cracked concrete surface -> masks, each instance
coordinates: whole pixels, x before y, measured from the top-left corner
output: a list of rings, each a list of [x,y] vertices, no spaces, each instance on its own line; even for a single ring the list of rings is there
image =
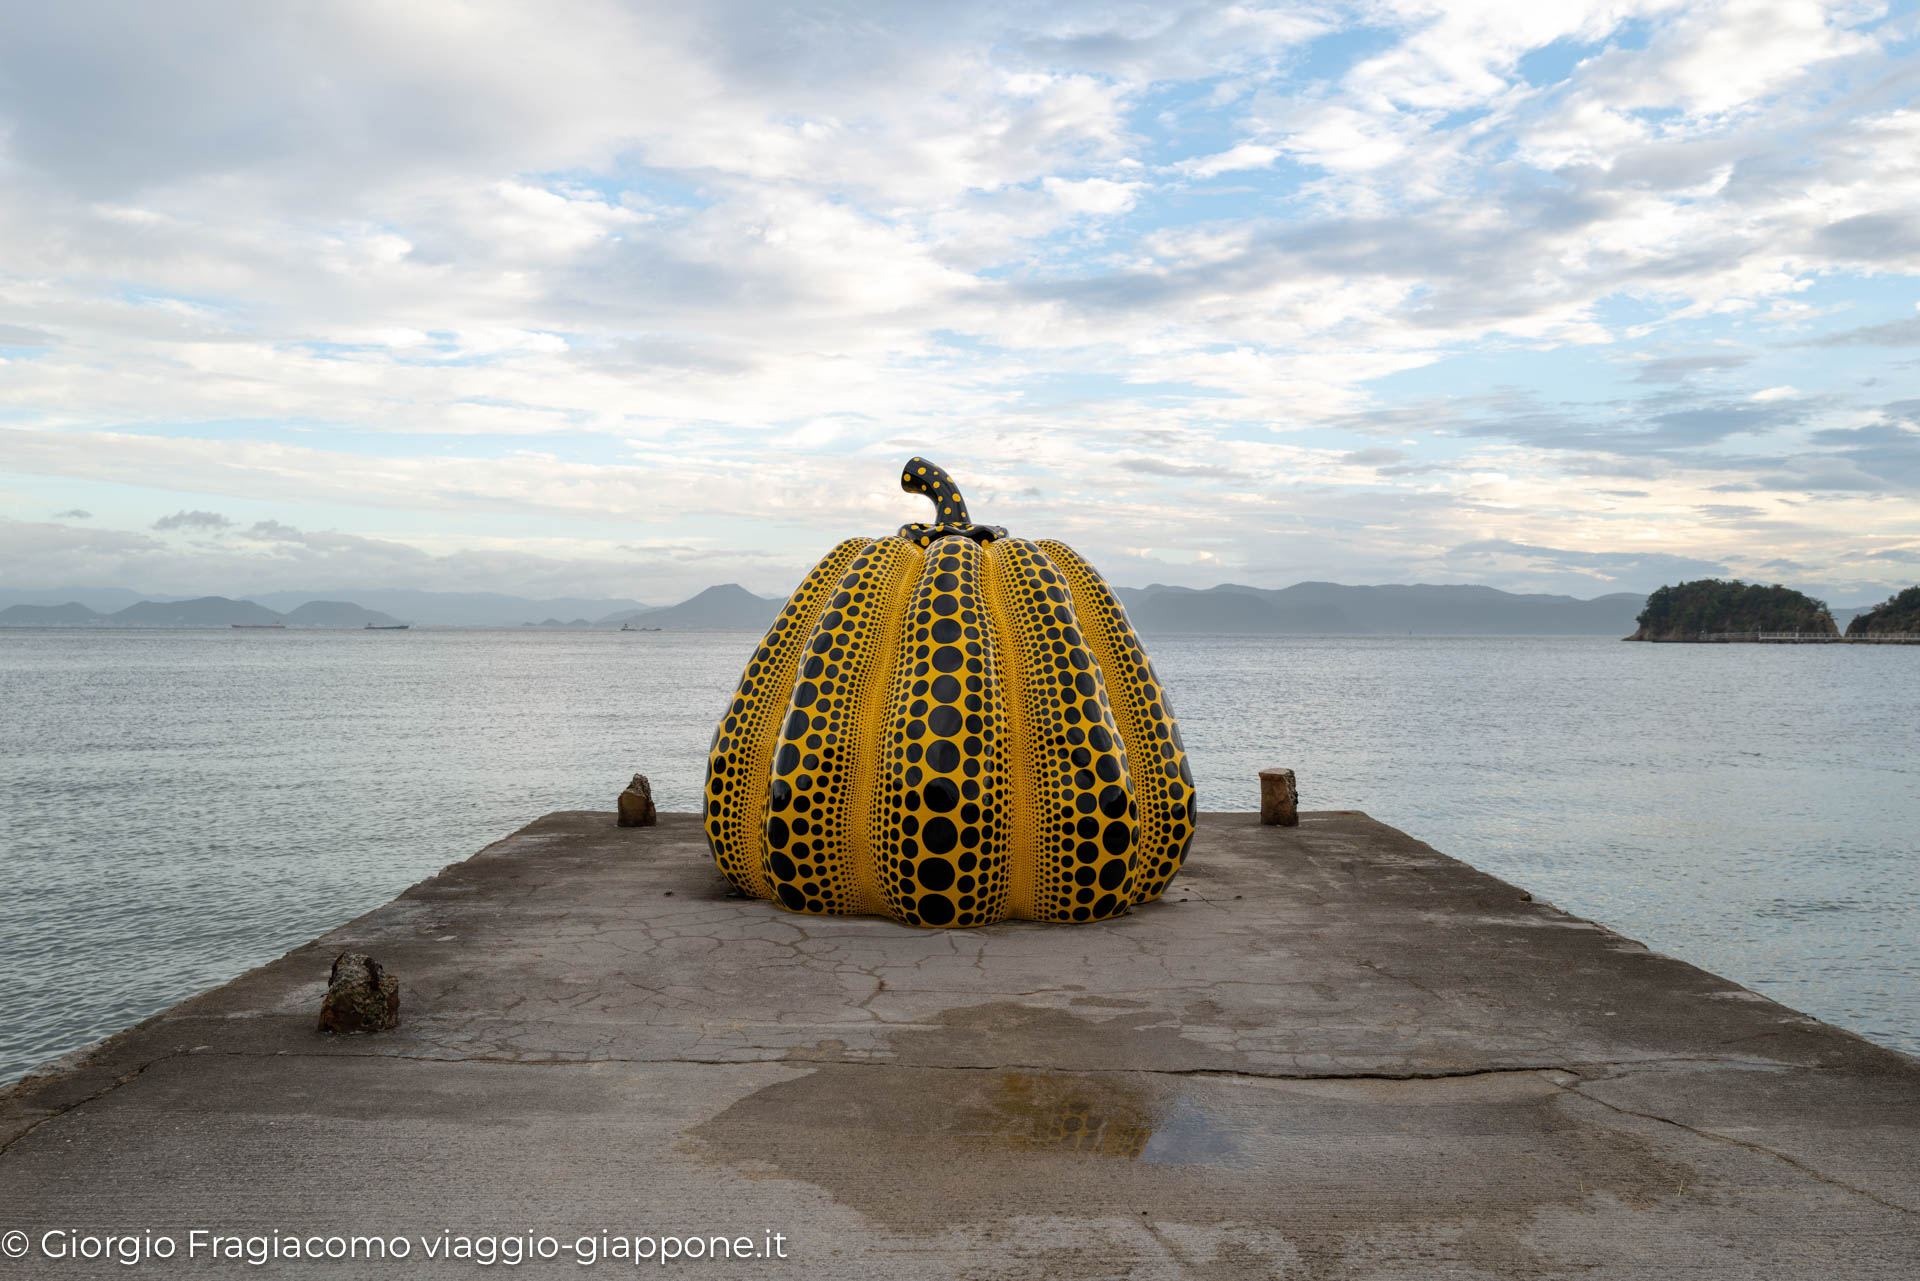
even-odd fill
[[[731,894],[713,873],[695,817],[665,814],[658,829],[617,829],[610,813],[551,814],[359,920],[0,1093],[0,1229],[326,1231],[348,1233],[787,1234],[788,1259],[679,1264],[711,1274],[841,1277],[1905,1277],[1920,1274],[1920,1065],[1565,913],[1356,813],[1305,814],[1298,829],[1261,828],[1253,815],[1207,815],[1188,867],[1162,901],[1105,924],[920,932],[877,919],[800,917]],[[366,950],[402,980],[402,1028],[376,1037],[330,1038],[311,1030],[332,955]],[[144,1265],[146,1270],[393,1276],[393,1264]],[[122,1276],[119,1264],[32,1259],[0,1268],[22,1276]],[[471,1271],[414,1258],[405,1270]]]

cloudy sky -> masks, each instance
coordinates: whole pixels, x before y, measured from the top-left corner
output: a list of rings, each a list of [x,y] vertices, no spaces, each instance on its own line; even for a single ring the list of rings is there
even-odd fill
[[[897,465],[923,452],[956,473],[979,518],[1076,544],[1117,583],[1472,582],[1589,596],[1713,573],[1787,582],[1850,605],[1920,579],[1920,30],[1911,4],[1446,2],[1329,4],[387,2],[108,4],[66,1],[0,10],[0,586],[98,585],[172,594],[364,585],[676,599],[717,580],[777,593],[837,538],[923,518],[926,501],[897,491]]]

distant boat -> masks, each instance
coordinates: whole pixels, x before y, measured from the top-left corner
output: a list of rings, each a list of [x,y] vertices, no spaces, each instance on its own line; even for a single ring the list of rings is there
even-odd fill
[[[650,627],[634,627],[630,621],[622,625],[618,630],[622,632],[658,632],[662,630],[659,626]]]
[[[407,630],[411,625],[404,624],[376,625],[370,622],[365,624],[364,630]]]
[[[281,623],[259,624],[248,624],[234,623],[229,626],[235,629],[285,629],[285,624]]]

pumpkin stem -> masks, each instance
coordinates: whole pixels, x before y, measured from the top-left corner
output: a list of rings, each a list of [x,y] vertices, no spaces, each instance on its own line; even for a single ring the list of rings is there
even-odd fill
[[[964,499],[948,473],[923,457],[916,456],[908,461],[903,470],[901,486],[904,491],[926,495],[934,504],[937,513],[933,524],[937,526],[966,526],[972,524]]]

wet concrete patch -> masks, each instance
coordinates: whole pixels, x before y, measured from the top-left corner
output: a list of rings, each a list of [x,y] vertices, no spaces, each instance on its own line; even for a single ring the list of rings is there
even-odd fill
[[[1210,1072],[1085,1071],[915,1066],[933,1059],[1035,1053],[1016,1030],[1088,1044],[1157,1034],[1155,1029],[1037,1010],[1024,1019],[1003,1007],[952,1010],[940,1026],[902,1031],[897,1062],[823,1062],[805,1075],[758,1089],[686,1133],[703,1159],[755,1174],[804,1181],[886,1230],[931,1236],[1023,1215],[1096,1222],[1120,1212],[1145,1224],[1214,1229],[1258,1224],[1286,1239],[1305,1276],[1346,1253],[1346,1236],[1440,1232],[1479,1265],[1521,1274],[1543,1263],[1526,1236],[1537,1211],[1622,1203],[1647,1208],[1688,1203],[1707,1195],[1712,1178],[1565,1089],[1573,1077],[1543,1072],[1504,1072],[1428,1080],[1289,1080]],[[983,1026],[1001,1029],[998,1044],[982,1045],[971,1038]],[[1151,1057],[1150,1049],[1115,1053],[1120,1060]]]

